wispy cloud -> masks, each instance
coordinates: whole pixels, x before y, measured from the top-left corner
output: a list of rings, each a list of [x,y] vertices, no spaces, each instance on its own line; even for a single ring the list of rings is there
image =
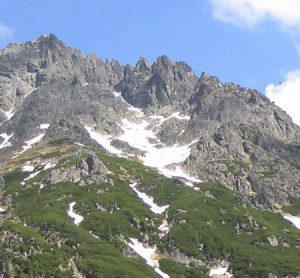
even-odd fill
[[[286,74],[286,81],[283,82],[277,85],[271,84],[266,87],[265,93],[267,97],[277,105],[287,112],[292,118],[294,122],[300,125],[300,111],[299,107],[300,101],[300,71],[294,71]]]
[[[7,26],[0,22],[0,40],[3,40],[11,38],[13,34],[13,29]]]
[[[231,23],[240,27],[254,27],[263,22],[270,19],[278,23],[282,30],[288,33],[294,42],[300,55],[300,0],[209,0],[213,8],[213,14],[215,18],[224,22]]]

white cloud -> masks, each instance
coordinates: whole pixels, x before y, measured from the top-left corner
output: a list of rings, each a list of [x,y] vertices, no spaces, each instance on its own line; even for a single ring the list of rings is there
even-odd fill
[[[209,0],[213,8],[213,14],[215,18],[221,21],[233,24],[239,27],[253,28],[260,24],[271,20],[280,26],[279,27],[291,37],[300,57],[300,0]],[[300,125],[300,70],[288,73],[284,82],[278,85],[270,84],[266,89],[266,95],[280,107],[288,113],[292,117],[294,122]]]
[[[283,83],[277,85],[273,84],[268,85],[265,92],[266,96],[277,105],[287,112],[291,116],[293,120],[296,124],[300,125],[300,70],[298,71],[294,71],[287,74],[286,79]]]
[[[12,28],[9,27],[0,22],[0,40],[8,39],[12,37],[13,32]]]
[[[213,6],[213,10],[214,16],[218,19],[236,24],[243,24],[252,25],[256,24],[265,19],[269,17],[278,21],[284,26],[291,28],[300,27],[300,0],[210,0]]]
[[[296,46],[300,55],[300,0],[209,0],[213,8],[213,14],[215,18],[224,22],[231,23],[237,26],[249,27],[253,27],[269,19],[270,19],[278,23],[281,28],[290,35]]]

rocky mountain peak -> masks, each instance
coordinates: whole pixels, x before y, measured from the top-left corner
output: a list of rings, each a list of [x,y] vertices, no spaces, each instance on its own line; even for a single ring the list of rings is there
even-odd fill
[[[135,71],[140,72],[150,72],[152,68],[151,69],[151,64],[149,63],[147,59],[141,57],[137,63],[135,67]]]
[[[159,72],[161,70],[168,70],[172,68],[175,64],[167,55],[163,55],[163,56],[158,57],[156,62],[155,62],[153,66],[154,70],[158,71]]]
[[[38,41],[40,47],[44,48],[45,47],[52,49],[54,49],[58,47],[66,47],[62,41],[57,38],[54,34],[52,34],[46,35],[48,34],[43,34],[37,39],[37,43]]]

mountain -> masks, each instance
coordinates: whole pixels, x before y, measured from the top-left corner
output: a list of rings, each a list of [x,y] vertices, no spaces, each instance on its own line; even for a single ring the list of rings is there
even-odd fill
[[[36,276],[119,277],[156,277],[200,277],[222,275],[241,277],[296,277],[300,272],[297,262],[299,255],[299,230],[283,218],[297,224],[299,211],[300,179],[300,129],[287,114],[259,92],[231,83],[224,83],[204,72],[199,78],[185,62],[174,62],[166,56],[160,56],[152,65],[142,57],[134,67],[121,64],[117,61],[102,61],[93,53],[84,57],[80,51],[68,47],[54,35],[42,35],[39,39],[21,44],[11,44],[0,52],[0,219],[2,227],[1,272],[9,276],[32,275]],[[131,257],[143,258],[146,263]]]

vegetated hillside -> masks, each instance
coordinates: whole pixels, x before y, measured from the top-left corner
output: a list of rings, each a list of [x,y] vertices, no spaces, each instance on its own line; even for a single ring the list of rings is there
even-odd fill
[[[280,214],[260,210],[243,201],[243,196],[217,184],[204,182],[200,184],[200,190],[195,190],[181,184],[179,180],[165,178],[154,170],[144,166],[135,160],[108,155],[94,147],[80,146],[69,141],[54,140],[28,151],[1,167],[2,176],[1,189],[1,255],[0,259],[1,271],[4,277],[26,275],[31,276],[82,277],[155,277],[159,274],[155,270],[171,277],[206,277],[211,270],[222,267],[233,273],[235,277],[266,277],[271,273],[279,277],[296,276],[300,273],[298,261],[300,254],[299,230],[284,220]],[[134,252],[150,246],[148,264],[140,257],[145,253]],[[142,192],[154,198],[151,206],[146,204]],[[74,215],[70,214],[70,205],[74,202]],[[74,224],[74,216],[78,223]]]

